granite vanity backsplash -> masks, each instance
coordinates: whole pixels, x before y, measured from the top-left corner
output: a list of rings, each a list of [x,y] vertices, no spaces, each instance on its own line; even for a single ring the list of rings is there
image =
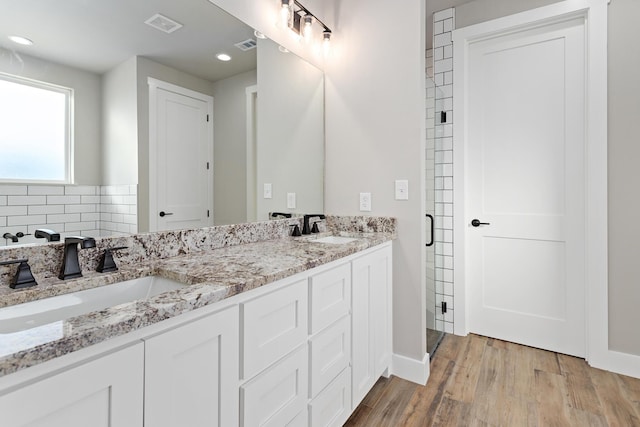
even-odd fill
[[[129,236],[96,238],[96,247],[79,250],[79,262],[84,275],[100,277],[100,273],[94,273],[105,248],[124,246],[128,248],[112,253],[117,265],[133,267],[139,263],[227,247],[285,238],[291,234],[291,224],[298,224],[302,229],[302,218],[285,219],[183,230],[136,234]],[[29,246],[0,248],[0,261],[27,258],[33,274],[39,283],[56,281],[62,263],[64,242]],[[396,218],[382,217],[350,216],[327,216],[326,220],[319,222],[320,232],[329,231],[335,234],[359,232],[395,233]],[[19,292],[29,292],[29,289],[17,290],[9,288],[9,284],[15,274],[17,266],[0,266],[0,307],[17,303],[11,296]],[[125,276],[118,280],[127,280]],[[64,292],[73,291],[65,288]]]

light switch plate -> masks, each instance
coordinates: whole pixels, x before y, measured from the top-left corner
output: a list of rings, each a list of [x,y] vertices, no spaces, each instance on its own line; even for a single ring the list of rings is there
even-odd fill
[[[287,208],[290,209],[295,209],[296,207],[296,193],[287,193]]]
[[[263,193],[263,198],[266,199],[271,199],[272,197],[272,184],[270,183],[266,183],[264,184]]]
[[[408,200],[409,198],[408,191],[408,187],[409,185],[408,180],[396,180],[395,183],[395,199],[398,200]]]
[[[367,211],[367,212],[371,211],[371,204],[372,206],[371,199],[371,193],[360,193],[360,204],[359,202],[360,207],[360,211]]]

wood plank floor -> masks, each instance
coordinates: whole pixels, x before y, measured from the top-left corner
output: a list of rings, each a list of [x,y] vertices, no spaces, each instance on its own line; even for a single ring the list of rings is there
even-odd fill
[[[522,426],[605,426],[640,427],[640,380],[589,367],[584,360],[564,355],[475,335],[464,337],[447,335],[441,343],[431,363],[430,379],[425,387],[392,376],[388,379],[381,378],[352,415],[345,426]]]

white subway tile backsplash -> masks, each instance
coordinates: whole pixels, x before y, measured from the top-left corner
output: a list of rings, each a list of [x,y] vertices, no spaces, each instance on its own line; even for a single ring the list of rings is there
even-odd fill
[[[133,225],[137,225],[137,215],[123,215],[123,222],[127,224]]]
[[[443,204],[444,209],[443,216],[448,216],[452,217],[453,215],[453,204],[449,203],[445,204]]]
[[[7,204],[7,196],[5,195],[0,195],[0,206],[6,206]]]
[[[93,196],[81,195],[81,203],[84,204],[100,204],[100,196],[97,195]]]
[[[453,62],[452,58],[446,58],[448,59],[443,59],[439,61],[435,61],[434,66],[434,72],[437,73],[445,73],[453,70]]]
[[[443,188],[447,190],[453,190],[453,178],[451,177],[445,177],[440,179],[444,180],[443,181]]]
[[[28,187],[25,185],[0,185],[0,194],[5,195],[27,195],[28,193]]]
[[[47,186],[30,185],[28,188],[28,195],[64,195],[64,186]]]
[[[65,186],[65,195],[80,195],[93,196],[97,194],[99,190],[97,186],[89,186],[80,185],[76,186]]]
[[[443,261],[443,268],[449,269],[453,269],[453,257],[451,256],[444,256],[442,257]]]
[[[99,221],[100,219],[100,213],[94,212],[92,213],[81,213],[81,220],[82,222],[91,221]]]
[[[66,195],[62,196],[46,196],[47,198],[47,204],[80,204],[81,200],[81,196],[77,195]]]
[[[27,206],[0,206],[0,216],[8,216],[23,215],[27,215],[28,211],[28,210]]]
[[[45,223],[46,221],[46,215],[36,215],[28,216],[7,216],[7,226],[12,227],[10,226],[15,226],[36,224]]]
[[[453,84],[453,71],[448,71],[444,73],[443,80],[443,84],[445,85],[449,85]]]
[[[453,26],[454,22],[453,21],[453,17],[446,19],[443,22],[443,32],[450,32],[454,29]]]
[[[80,222],[80,213],[74,213],[72,214],[56,214],[46,215],[46,223],[59,223],[76,222]]]
[[[99,208],[94,204],[68,204],[70,205],[65,205],[65,213],[86,213],[95,212]]]
[[[443,57],[446,58],[452,58],[453,56],[453,45],[448,45],[450,46],[444,46],[442,47],[443,51]]]
[[[38,195],[40,196],[8,196],[7,203],[9,206],[16,205],[41,205],[46,204],[46,196]]]
[[[65,205],[33,205],[28,207],[28,215],[49,214],[59,214],[64,213],[65,209]]]
[[[96,221],[89,221],[87,222],[73,222],[65,223],[65,232],[82,232],[88,234],[88,230],[97,230]]]

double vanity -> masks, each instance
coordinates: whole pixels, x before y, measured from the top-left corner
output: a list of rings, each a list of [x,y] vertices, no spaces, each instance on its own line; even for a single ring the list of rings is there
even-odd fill
[[[39,285],[25,290],[12,290],[4,282],[0,294],[0,408],[3,426],[198,426],[203,425],[236,426],[315,426],[342,425],[381,375],[390,374],[391,346],[392,241],[395,237],[395,221],[389,218],[327,217],[325,232],[308,236],[288,237],[290,219],[201,229],[96,239],[96,248],[79,251],[84,277],[63,282],[55,277],[55,264],[61,253],[61,244],[3,251],[3,257],[28,255]],[[97,273],[93,271],[104,248],[128,246],[114,256],[119,268],[115,273]]]

